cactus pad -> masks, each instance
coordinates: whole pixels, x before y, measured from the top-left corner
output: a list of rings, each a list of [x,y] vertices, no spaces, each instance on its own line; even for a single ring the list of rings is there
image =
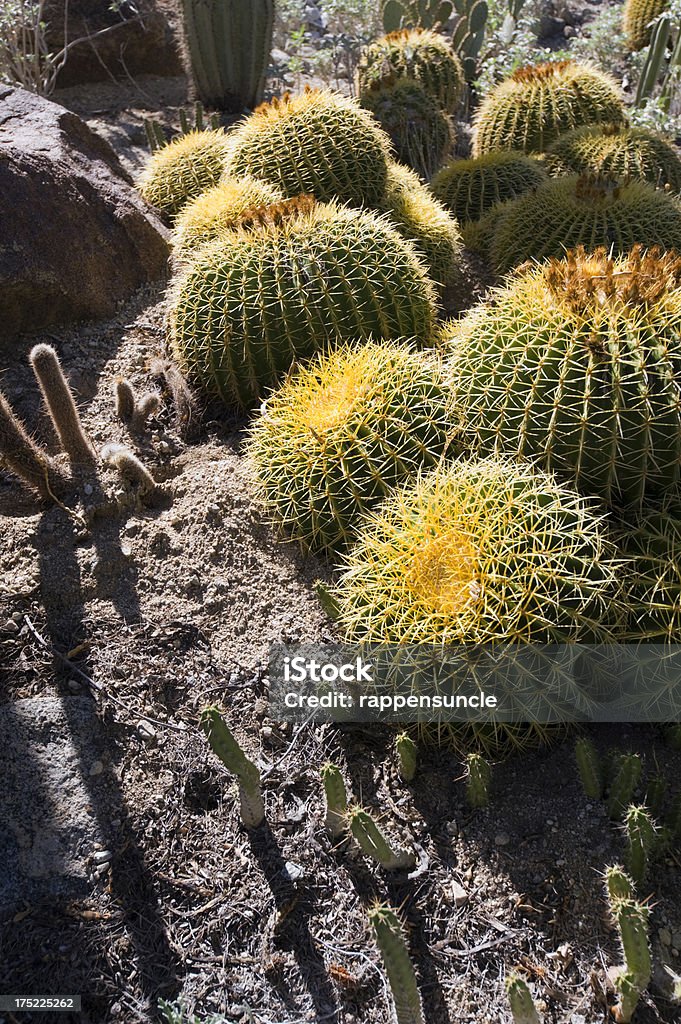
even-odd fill
[[[681,162],[675,148],[655,133],[640,127],[608,126],[585,126],[561,135],[551,147],[547,154],[547,166],[552,174],[591,173],[619,180],[629,178],[644,180],[658,187],[667,186],[675,193],[681,192]]]
[[[248,177],[238,179],[227,178],[186,205],[177,218],[173,240],[175,257],[186,258],[202,244],[219,236],[223,230],[235,227],[246,212],[253,208],[277,203],[284,199],[283,194],[275,187]]]
[[[138,189],[146,200],[172,217],[176,216],[184,205],[218,183],[223,175],[227,161],[228,137],[222,130],[190,131],[153,153],[138,183]]]
[[[654,492],[675,491],[681,479],[681,338],[677,329],[681,312],[681,258],[656,251],[644,256],[637,247],[629,255],[613,261],[601,249],[590,256],[579,250],[545,265],[526,268],[495,294],[493,300],[472,310],[462,321],[452,324],[451,380],[462,414],[475,432],[480,452],[524,456],[572,479],[580,491],[614,505],[639,506]]]
[[[412,246],[379,214],[320,204],[304,197],[254,212],[252,219],[204,248],[175,283],[170,314],[170,342],[183,369],[207,393],[219,396],[230,405],[251,406],[289,370],[294,361],[309,357],[329,343],[370,338],[390,340],[405,338],[428,342],[434,316],[433,289]]]
[[[463,68],[460,60],[444,36],[434,31],[415,28],[395,31],[375,41],[362,54],[357,74],[359,94],[365,94],[373,82],[379,81],[389,74],[418,81],[445,112],[455,112],[462,94],[465,82]]]
[[[478,156],[496,150],[515,150],[531,153],[542,152],[550,146],[560,133],[585,124],[606,123],[620,123],[624,120],[623,107],[614,80],[593,68],[566,60],[520,68],[491,91],[480,107],[475,118],[473,155]]]
[[[263,413],[251,430],[249,451],[266,507],[296,538],[315,551],[333,551],[345,547],[353,537],[362,513],[378,504],[394,486],[425,465],[434,465],[443,454],[453,431],[446,391],[435,365],[402,345],[369,343],[320,356],[272,395]]]
[[[473,159],[455,160],[441,169],[431,183],[431,188],[436,197],[462,222],[477,221],[497,204],[505,202],[537,187],[546,180],[547,175],[540,163],[523,154],[510,151],[492,152]]]
[[[383,198],[387,176],[387,162],[391,149],[390,141],[371,114],[353,100],[330,91],[309,89],[295,98],[287,94],[259,107],[230,134],[229,173],[236,177],[249,175],[272,184],[290,198],[305,192],[322,201],[335,199],[355,205],[376,206]]]

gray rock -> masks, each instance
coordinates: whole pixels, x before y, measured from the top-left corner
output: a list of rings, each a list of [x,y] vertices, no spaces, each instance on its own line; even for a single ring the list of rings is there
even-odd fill
[[[121,302],[146,283],[164,278],[168,271],[168,232],[155,212],[140,198],[111,147],[69,110],[24,90],[0,86],[0,351],[21,332],[35,331],[47,326],[112,316]]]

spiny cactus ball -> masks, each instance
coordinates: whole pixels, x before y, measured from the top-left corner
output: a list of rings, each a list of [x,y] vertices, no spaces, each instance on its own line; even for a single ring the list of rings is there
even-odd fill
[[[642,128],[619,126],[585,126],[561,135],[551,147],[546,156],[547,166],[552,174],[591,173],[615,179],[634,178],[647,181],[658,187],[667,185],[675,193],[681,192],[681,162],[675,148],[655,133]]]
[[[534,192],[525,194],[504,206],[497,220],[490,247],[491,260],[497,272],[505,272],[527,260],[561,256],[568,249],[582,245],[589,249],[605,246],[617,254],[624,253],[637,243],[646,246],[658,245],[666,249],[681,251],[681,202],[645,182],[633,181],[623,184],[602,179],[572,175],[547,181]]]
[[[357,72],[358,94],[364,95],[373,83],[391,74],[418,81],[444,111],[451,113],[456,110],[464,89],[465,79],[462,65],[450,43],[439,33],[418,28],[394,31],[371,44],[362,54]]]
[[[491,151],[509,149],[538,154],[548,148],[560,133],[585,124],[604,123],[620,123],[624,120],[623,106],[614,81],[604,74],[590,67],[567,60],[520,68],[491,91],[477,111],[474,129],[473,155],[478,156]]]
[[[345,548],[353,538],[362,513],[374,507],[397,484],[416,474],[419,468],[436,464],[455,435],[455,426],[448,410],[448,393],[435,361],[402,345],[366,343],[320,355],[270,396],[250,434],[249,453],[266,509],[308,549],[329,553]]]
[[[579,249],[562,259],[526,268],[484,303],[450,326],[451,356],[449,366],[455,397],[465,421],[469,422],[481,454],[521,455],[570,478],[581,492],[611,505],[641,507],[650,496],[676,492],[681,480],[681,258],[655,249],[645,256],[638,247],[614,261],[602,249],[590,255]]]
[[[138,182],[138,188],[143,197],[150,203],[173,217],[189,202],[219,182],[225,170],[228,148],[228,137],[222,130],[191,131],[168,143],[152,155]]]
[[[239,179],[227,178],[186,205],[177,217],[173,238],[174,256],[184,259],[205,242],[213,240],[225,230],[235,227],[245,213],[253,208],[277,203],[284,199],[283,193],[273,186],[249,177]]]
[[[512,199],[523,193],[536,188],[547,178],[546,172],[539,162],[521,153],[511,151],[490,152],[477,158],[455,160],[443,167],[432,180],[431,188],[436,197],[462,222],[478,220],[495,205]]]
[[[623,13],[623,27],[627,43],[631,51],[639,51],[649,44],[651,36],[651,23],[670,7],[670,0],[626,0]]]
[[[360,96],[361,105],[373,114],[391,139],[398,160],[412,168],[425,180],[429,180],[441,165],[453,146],[454,134],[450,120],[437,103],[418,82],[410,79],[383,79],[372,83]]]
[[[371,114],[353,100],[327,90],[308,90],[295,98],[288,94],[260,106],[230,134],[229,174],[237,177],[247,175],[269,182],[291,198],[302,193],[312,194],[320,201],[336,199],[354,205],[376,206],[383,198],[387,176],[387,161],[391,151],[390,141]]]
[[[220,396],[228,405],[251,406],[287,372],[294,361],[311,356],[327,344],[359,339],[411,339],[428,342],[434,318],[433,289],[413,247],[379,214],[317,203],[310,197],[303,197],[256,211],[237,228],[203,247],[175,284],[170,319],[170,343],[184,371],[209,394]]]
[[[609,639],[608,630],[598,624],[610,615],[610,605],[617,592],[614,548],[607,539],[601,521],[572,490],[533,468],[493,459],[473,462],[444,463],[398,491],[365,519],[334,594],[339,606],[339,625],[349,641],[444,648],[451,645],[560,643],[581,640],[591,642]],[[478,724],[475,738],[488,744],[525,741],[534,734],[539,739],[544,729],[531,727]],[[464,738],[460,726],[442,721],[420,727],[423,739],[460,744]],[[468,684],[476,673],[475,660],[466,663]],[[547,663],[545,680],[550,687],[553,676]]]
[[[617,532],[616,537],[626,561],[624,573],[629,619],[626,641],[646,640],[655,643],[681,643],[681,510],[662,509],[630,520]]]
[[[457,223],[421,182],[413,171],[399,164],[390,162],[386,195],[380,209],[388,214],[400,233],[412,242],[422,258],[432,280],[440,287],[454,286],[459,277],[462,248],[462,241]]]

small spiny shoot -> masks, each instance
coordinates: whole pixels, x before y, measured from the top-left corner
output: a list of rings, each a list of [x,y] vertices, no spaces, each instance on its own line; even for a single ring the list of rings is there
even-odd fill
[[[416,863],[416,859],[413,853],[404,848],[392,845],[369,813],[359,806],[355,805],[348,809],[346,820],[351,833],[363,853],[374,860],[385,870],[412,870]]]
[[[513,1020],[513,1024],[540,1024],[539,1016],[527,983],[518,973],[513,972],[507,977],[505,985],[507,997],[510,1005]]]
[[[492,776],[491,765],[478,753],[470,753],[466,759],[466,794],[469,805],[474,808],[482,808],[489,805],[489,792]]]
[[[216,707],[206,707],[200,715],[200,724],[213,751],[220,759],[230,772],[237,776],[239,787],[241,820],[246,828],[256,828],[262,824],[265,814],[260,783],[260,773],[257,767],[245,754]]]
[[[610,904],[617,899],[632,899],[634,895],[634,885],[632,880],[620,866],[611,866],[606,869],[605,878],[606,893]]]
[[[627,866],[630,874],[637,886],[641,886],[644,882],[651,861],[654,855],[658,835],[656,825],[647,809],[642,806],[631,805],[626,812],[624,822],[628,848],[627,857]]]
[[[401,778],[406,782],[412,782],[415,776],[417,765],[418,749],[416,743],[406,732],[402,732],[397,737],[395,741],[395,747],[398,759],[398,768]]]
[[[425,1024],[420,996],[414,970],[407,947],[402,926],[396,912],[387,905],[377,904],[369,910],[368,915],[384,964],[393,1000],[397,1024]]]
[[[575,744],[575,756],[579,774],[583,788],[588,798],[592,800],[602,799],[604,785],[603,772],[599,755],[593,743],[587,737],[580,737]]]
[[[614,766],[614,774],[608,797],[608,814],[613,821],[622,818],[627,808],[631,803],[642,772],[642,762],[640,756],[636,754],[625,754],[618,757]]]
[[[346,832],[347,794],[345,784],[340,769],[328,761],[323,767],[321,773],[324,788],[326,804],[325,826],[333,838],[338,838]]]

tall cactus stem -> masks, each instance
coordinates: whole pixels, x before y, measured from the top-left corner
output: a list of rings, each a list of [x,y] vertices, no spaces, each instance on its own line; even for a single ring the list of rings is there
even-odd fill
[[[4,396],[0,392],[0,457],[9,469],[43,497],[47,499],[54,499],[65,488],[66,478],[43,449],[34,442],[19,419],[15,414]]]
[[[340,838],[346,831],[347,794],[345,784],[340,769],[335,765],[329,762],[323,766],[321,774],[324,788],[326,808],[325,826],[333,838]]]
[[[425,1024],[422,1006],[414,969],[409,956],[402,927],[396,912],[387,905],[379,904],[370,909],[368,915],[384,964],[393,1000],[397,1024]]]
[[[95,464],[96,454],[83,429],[73,395],[64,374],[57,354],[53,348],[46,344],[38,344],[32,349],[29,357],[34,373],[39,384],[50,415],[65,451],[73,465],[90,466]]]

